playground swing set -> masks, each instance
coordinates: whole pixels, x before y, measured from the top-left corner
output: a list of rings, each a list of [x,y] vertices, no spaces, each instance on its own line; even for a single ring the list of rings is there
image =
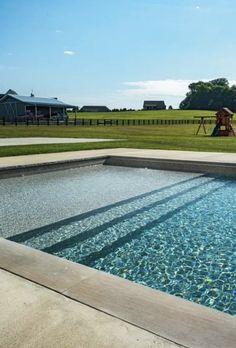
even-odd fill
[[[216,114],[216,124],[211,135],[212,136],[236,136],[236,133],[233,127],[232,123],[233,113],[229,108],[225,107],[221,108]],[[206,134],[205,121],[206,119],[210,119],[212,117],[208,116],[200,116],[195,118],[200,118],[200,120],[198,128],[196,134],[197,135],[202,127],[204,131],[205,135]]]

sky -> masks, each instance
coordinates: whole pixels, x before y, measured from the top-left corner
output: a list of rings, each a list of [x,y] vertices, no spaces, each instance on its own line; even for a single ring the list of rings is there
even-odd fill
[[[236,79],[236,28],[235,24],[236,12],[236,0],[230,0],[59,0],[55,1],[49,0],[0,0],[1,28],[0,53],[0,94],[11,88],[21,95],[30,95],[32,89],[36,96],[47,97],[57,97],[66,102],[80,107],[84,105],[106,105],[112,108],[130,108],[141,109],[144,100],[165,100],[167,106],[171,105],[176,108],[185,95],[191,82],[201,80],[208,80],[224,76],[233,84]]]

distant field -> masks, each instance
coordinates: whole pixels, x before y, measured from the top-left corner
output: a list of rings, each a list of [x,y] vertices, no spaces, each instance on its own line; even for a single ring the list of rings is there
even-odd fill
[[[100,112],[96,113],[92,112],[77,112],[77,118],[92,119],[170,119],[193,119],[194,116],[215,116],[215,111],[195,110],[161,110],[159,111],[139,111],[117,112],[103,112],[105,113]],[[74,113],[69,113],[69,117],[73,119],[75,117]]]

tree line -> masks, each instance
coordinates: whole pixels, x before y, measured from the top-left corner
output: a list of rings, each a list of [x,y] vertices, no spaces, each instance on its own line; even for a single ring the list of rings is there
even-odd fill
[[[225,78],[219,78],[206,82],[200,81],[189,85],[189,91],[186,95],[185,99],[180,103],[180,109],[190,109],[195,110],[199,109],[204,110],[217,110],[223,107],[227,107],[233,111],[236,111],[236,85],[230,86],[229,81]]]

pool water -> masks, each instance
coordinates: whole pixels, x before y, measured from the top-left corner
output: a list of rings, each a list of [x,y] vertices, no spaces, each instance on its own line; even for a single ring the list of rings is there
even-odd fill
[[[194,174],[188,175],[179,173],[158,171],[150,171],[155,177],[157,183],[162,181],[162,185],[152,183],[152,189],[138,194],[129,194],[127,198],[121,199],[52,224],[12,236],[10,239],[44,251],[136,282],[234,315],[236,314],[236,275],[235,271],[236,261],[236,181],[227,179]],[[168,184],[163,184],[163,177],[168,178],[170,174],[171,180],[167,180]],[[145,170],[139,170],[139,174],[145,174]],[[132,169],[137,174],[138,170]],[[176,175],[177,180],[172,179]]]

